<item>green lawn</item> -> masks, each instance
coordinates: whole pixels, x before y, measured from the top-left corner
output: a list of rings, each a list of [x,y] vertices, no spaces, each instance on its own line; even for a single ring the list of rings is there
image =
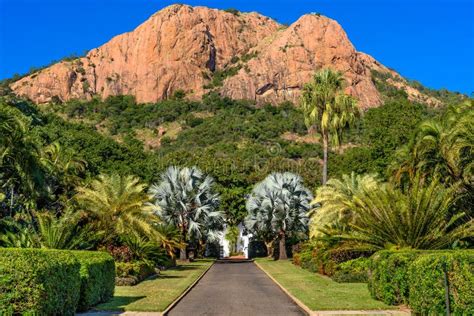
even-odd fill
[[[99,310],[122,311],[163,311],[191,285],[212,263],[212,260],[199,260],[195,262],[177,265],[178,267],[161,272],[160,276],[154,279],[144,281],[134,286],[116,286],[114,298],[110,301],[94,308]]]
[[[257,259],[258,264],[292,294],[313,311],[320,310],[358,310],[381,309],[392,309],[394,308],[371,298],[365,283],[338,283],[325,276],[310,272],[292,264],[291,261],[275,261],[267,259]]]

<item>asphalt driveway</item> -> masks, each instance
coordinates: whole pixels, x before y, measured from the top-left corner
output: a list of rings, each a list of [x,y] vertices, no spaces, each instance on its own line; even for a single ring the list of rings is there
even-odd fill
[[[253,263],[226,263],[222,264],[216,263],[211,268],[199,282],[168,314],[169,316],[189,315],[305,315],[295,303],[270,279]]]

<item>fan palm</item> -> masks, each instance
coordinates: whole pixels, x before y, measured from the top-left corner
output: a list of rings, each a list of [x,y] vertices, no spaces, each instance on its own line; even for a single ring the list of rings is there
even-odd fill
[[[456,200],[455,193],[457,185],[447,188],[437,179],[433,179],[429,185],[424,185],[422,178],[418,176],[414,179],[414,183],[405,193],[389,183],[372,188],[364,188],[354,196],[354,203],[351,208],[357,215],[357,219],[351,226],[350,232],[346,236],[341,236],[343,240],[365,246],[371,246],[374,250],[393,247],[400,248],[427,249],[443,249],[451,246],[456,242],[465,238],[474,236],[474,220],[467,217],[464,212],[456,212],[452,215],[452,206]]]
[[[323,69],[315,74],[312,81],[304,86],[301,99],[301,104],[303,111],[307,128],[309,133],[318,132],[322,135],[323,145],[323,177],[322,182],[324,185],[327,181],[327,173],[329,142],[331,141],[334,146],[340,146],[343,129],[354,122],[359,113],[356,100],[350,96],[343,93],[343,86],[344,80],[341,74],[330,69]]]
[[[321,235],[321,230],[334,226],[337,222],[337,226],[346,226],[353,221],[354,214],[352,210],[354,206],[354,196],[362,190],[371,190],[377,188],[378,181],[374,175],[358,175],[353,172],[349,175],[343,175],[341,180],[335,178],[328,181],[325,185],[318,188],[314,200],[311,202],[312,208],[308,215],[310,218],[310,237]]]
[[[155,201],[156,213],[165,223],[173,225],[179,229],[181,233],[181,241],[187,244],[190,238],[199,239],[206,238],[212,240],[217,238],[223,223],[223,213],[218,210],[219,204],[219,200],[218,196],[214,191],[214,180],[195,167],[182,169],[172,166],[167,169],[161,176],[160,182],[151,186],[150,193]],[[186,249],[182,248],[180,254],[180,259],[185,260],[187,259]]]
[[[268,244],[279,238],[279,259],[287,259],[286,246],[286,237],[297,232],[306,232],[308,221],[306,214],[310,207],[309,204],[313,197],[308,189],[304,187],[301,177],[292,173],[287,172],[283,173],[275,173],[271,174],[255,186],[247,200],[246,205],[248,215],[245,220],[245,224],[247,228],[258,236],[265,236],[269,255],[272,248],[268,249]]]
[[[106,243],[119,236],[130,232],[148,235],[157,235],[156,230],[153,229],[153,225],[160,221],[153,212],[153,208],[148,204],[149,198],[145,191],[145,185],[140,183],[138,178],[131,176],[121,176],[114,174],[112,175],[100,175],[97,180],[93,180],[89,187],[78,187],[77,192],[76,199],[82,209],[90,215],[93,221],[97,222],[98,227],[105,232],[105,241]]]

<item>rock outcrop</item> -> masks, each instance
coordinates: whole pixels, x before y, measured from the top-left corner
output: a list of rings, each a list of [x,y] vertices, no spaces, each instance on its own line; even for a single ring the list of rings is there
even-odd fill
[[[347,80],[347,92],[357,97],[362,108],[380,105],[381,98],[372,80],[371,71],[389,72],[401,80],[395,82],[401,90],[407,86],[399,75],[383,66],[370,56],[356,51],[341,26],[335,21],[319,15],[304,15],[289,27],[285,27],[273,20],[256,13],[234,13],[201,7],[193,7],[185,5],[172,5],[158,12],[131,32],[119,35],[100,47],[92,50],[84,57],[71,61],[63,61],[14,82],[11,87],[16,94],[27,97],[37,103],[44,103],[56,100],[66,101],[74,98],[88,99],[96,95],[103,97],[125,94],[135,96],[138,102],[153,102],[170,97],[178,90],[184,90],[189,98],[199,98],[214,88],[224,95],[240,99],[251,99],[261,103],[265,102],[280,103],[284,101],[297,101],[303,84],[309,81],[316,70],[326,67],[331,67],[342,72]]]

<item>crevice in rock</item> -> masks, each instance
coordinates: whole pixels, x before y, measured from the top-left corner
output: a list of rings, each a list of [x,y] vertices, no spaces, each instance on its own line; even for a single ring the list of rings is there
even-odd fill
[[[259,95],[261,95],[272,88],[275,85],[272,83],[268,83],[264,85],[263,86],[256,90],[256,94]]]
[[[206,35],[209,46],[209,58],[207,62],[206,63],[206,68],[208,68],[213,73],[216,69],[216,50],[212,35],[209,30],[209,27],[206,27],[205,35]]]
[[[69,94],[70,92],[71,94],[72,87],[75,82],[77,79],[77,73],[73,70],[72,70],[68,78],[67,86]]]

